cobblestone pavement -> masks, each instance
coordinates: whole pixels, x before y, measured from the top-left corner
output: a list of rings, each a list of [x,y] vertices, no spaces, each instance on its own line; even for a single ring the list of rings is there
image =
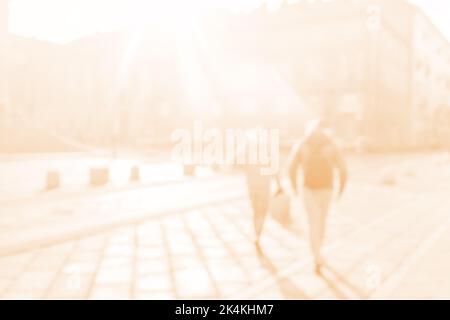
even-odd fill
[[[93,299],[189,299],[200,298],[301,299],[450,298],[450,284],[447,273],[450,267],[450,197],[450,161],[430,156],[406,161],[394,161],[391,166],[353,164],[351,183],[345,197],[335,204],[330,215],[325,252],[327,264],[321,276],[313,273],[308,245],[306,241],[307,231],[304,213],[299,203],[294,204],[293,213],[296,223],[290,231],[270,218],[265,228],[260,251],[254,247],[250,206],[244,195],[242,179],[235,177],[219,177],[206,182],[194,182],[152,189],[147,188],[73,199],[67,201],[6,207],[8,214],[2,214],[2,253],[0,257],[0,297],[4,299],[24,298]],[[62,205],[77,212],[56,219],[46,218],[49,213],[38,215],[39,219],[27,221],[26,214],[37,208],[54,209]],[[19,222],[6,218],[13,216],[14,210],[22,212],[24,218]],[[48,242],[44,241],[50,230],[56,230]],[[8,252],[8,246],[15,247],[15,252]],[[23,233],[33,234],[27,238]],[[206,198],[212,201],[199,201]]]
[[[16,253],[60,241],[65,241],[72,238],[100,232],[107,229],[144,220],[159,215],[168,215],[207,204],[241,198],[245,195],[245,188],[241,178],[231,177],[215,177],[181,182],[158,186],[138,186],[120,190],[97,190],[67,197],[56,197],[52,199],[18,202],[1,206],[3,212],[0,216],[0,255]]]

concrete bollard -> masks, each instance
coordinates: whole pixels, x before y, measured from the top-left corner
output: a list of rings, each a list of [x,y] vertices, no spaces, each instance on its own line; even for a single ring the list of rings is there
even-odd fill
[[[46,184],[46,190],[48,191],[53,190],[59,188],[60,184],[60,175],[58,171],[50,171],[47,173]]]
[[[183,170],[183,174],[186,176],[195,176],[196,169],[195,165],[184,165]]]
[[[130,177],[130,181],[133,182],[139,182],[141,178],[140,171],[140,167],[138,166],[133,166],[131,169]]]
[[[94,187],[103,186],[109,183],[109,169],[107,168],[91,168],[90,171],[90,185]]]

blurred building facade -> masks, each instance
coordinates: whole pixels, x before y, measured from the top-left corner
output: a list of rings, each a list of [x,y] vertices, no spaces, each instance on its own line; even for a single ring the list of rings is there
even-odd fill
[[[170,140],[170,131],[199,118],[213,125],[228,118],[224,125],[243,126],[245,119],[268,126],[295,126],[307,117],[322,116],[331,120],[337,132],[349,145],[362,142],[371,149],[395,149],[450,145],[450,44],[422,11],[403,0],[337,0],[324,2],[285,4],[272,13],[263,7],[249,14],[233,15],[221,12],[205,19],[202,36],[182,33],[178,38],[172,30],[162,30],[157,26],[147,25],[148,32],[136,33],[118,32],[92,35],[64,45],[7,34],[7,0],[0,0],[0,40],[10,45],[0,46],[1,67],[10,72],[0,72],[0,97],[11,112],[24,121],[26,126],[37,127],[44,136],[61,138],[69,145],[106,145],[122,140],[135,142],[141,139],[159,141]],[[23,135],[22,141],[31,141],[34,128],[27,137],[19,123],[10,127],[9,136]]]
[[[448,40],[430,21],[420,10],[416,10],[413,29],[414,35],[414,41],[412,47],[413,55],[412,76],[412,115],[414,138],[415,145],[441,145],[450,146],[450,46]]]
[[[9,36],[8,31],[8,1],[4,0],[0,0],[0,134],[1,132],[1,128],[4,127],[6,107],[7,105],[7,95],[8,87],[7,78],[8,80],[7,71],[7,60],[8,54],[8,40]]]
[[[257,56],[269,63],[274,64],[316,111],[317,115],[327,118],[334,124],[336,130],[349,142],[355,137],[361,137],[370,149],[393,149],[439,145],[450,146],[449,121],[448,113],[450,109],[450,44],[447,40],[420,9],[403,0],[337,0],[324,2],[319,1],[285,4],[273,12],[264,8],[239,18],[235,32],[240,48],[246,48],[251,56]]]
[[[167,65],[170,60],[158,61],[158,57],[147,50],[138,63],[135,55],[130,63],[126,58],[130,53],[130,38],[124,33],[109,33],[90,36],[64,45],[12,35],[8,36],[9,46],[8,67],[9,71],[7,95],[9,110],[5,118],[9,119],[9,125],[2,125],[5,130],[4,136],[10,136],[3,148],[9,151],[25,151],[40,144],[38,148],[69,149],[86,149],[109,146],[130,139],[155,136],[155,129],[176,113],[176,80],[171,74],[174,68]],[[166,58],[165,53],[158,53]]]

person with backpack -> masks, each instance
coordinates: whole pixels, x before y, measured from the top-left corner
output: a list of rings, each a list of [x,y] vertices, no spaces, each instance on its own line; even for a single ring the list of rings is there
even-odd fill
[[[333,196],[334,182],[334,173],[337,168],[340,183],[338,192],[340,197],[345,190],[347,179],[347,167],[340,151],[334,142],[325,122],[320,120],[313,123],[307,131],[306,136],[303,141],[293,148],[289,165],[289,175],[294,194],[298,196],[298,188],[297,179],[298,169],[301,168],[303,172],[303,194],[304,206],[308,216],[310,244],[315,263],[315,267],[316,273],[320,273],[324,262],[321,253],[321,248],[324,241],[326,220]]]

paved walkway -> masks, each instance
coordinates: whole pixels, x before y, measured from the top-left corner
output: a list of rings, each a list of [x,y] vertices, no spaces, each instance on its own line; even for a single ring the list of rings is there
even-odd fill
[[[0,259],[0,298],[33,298],[104,299],[113,298],[136,299],[206,298],[335,299],[420,298],[450,298],[450,286],[447,273],[450,267],[450,259],[446,253],[450,252],[450,199],[447,194],[450,187],[450,162],[436,158],[426,157],[391,166],[390,171],[383,165],[383,176],[376,166],[364,166],[352,171],[352,182],[345,197],[335,205],[330,217],[325,253],[327,264],[322,276],[314,275],[306,240],[306,223],[300,205],[295,206],[296,231],[287,230],[270,218],[266,227],[260,252],[252,243],[253,235],[249,202],[238,195],[243,191],[241,180],[230,178],[227,183],[222,179],[215,180],[216,190],[208,184],[182,186],[171,194],[174,204],[183,204],[184,209],[174,205],[170,214],[157,214],[157,209],[143,211],[150,204],[142,200],[135,208],[139,214],[127,220],[123,218],[130,210],[138,196],[150,198],[153,204],[159,197],[161,206],[167,206],[168,190],[128,193],[83,199],[84,206],[79,202],[66,202],[67,207],[74,206],[79,213],[51,223],[51,230],[60,225],[62,234],[68,228],[70,237],[55,239],[51,242],[42,242],[41,247],[31,246],[13,254],[5,252]],[[16,241],[17,246],[23,244],[21,236],[14,238],[10,223],[3,231],[2,241]],[[36,239],[46,237],[45,219],[36,225],[30,224],[28,231],[36,230]],[[198,203],[199,196],[225,195],[228,191],[231,197],[211,202]],[[97,224],[102,220],[109,220],[109,213],[122,217],[116,224]],[[105,205],[105,214],[98,214],[98,202]],[[79,220],[78,229],[71,229],[69,221]],[[83,221],[90,231],[83,233]],[[24,229],[18,225],[16,233],[22,233]]]

